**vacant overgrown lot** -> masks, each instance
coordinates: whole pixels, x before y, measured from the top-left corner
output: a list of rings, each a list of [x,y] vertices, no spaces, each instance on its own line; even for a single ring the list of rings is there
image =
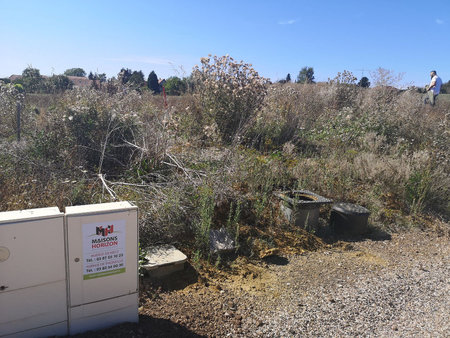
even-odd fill
[[[442,99],[436,107],[424,106],[420,94],[413,91],[399,91],[391,87],[361,88],[339,76],[325,84],[270,84],[248,65],[223,56],[223,58],[202,58],[201,66],[193,71],[194,89],[189,95],[168,97],[168,108],[164,107],[162,97],[121,88],[115,95],[98,90],[72,90],[56,95],[26,95],[9,85],[2,85],[0,96],[0,207],[1,211],[57,205],[63,210],[64,206],[120,200],[134,201],[140,208],[140,239],[142,247],[158,243],[178,243],[194,258],[207,257],[209,229],[227,227],[238,243],[238,253],[249,256],[259,256],[269,249],[286,244],[286,232],[294,233],[289,245],[310,242],[297,240],[307,234],[292,229],[281,217],[273,192],[277,190],[307,189],[337,201],[357,203],[370,209],[370,225],[386,231],[396,231],[410,227],[433,227],[449,222],[450,165],[448,156],[450,103]],[[17,142],[16,102],[22,102],[21,141]],[[329,210],[322,210],[322,223],[327,222]]]

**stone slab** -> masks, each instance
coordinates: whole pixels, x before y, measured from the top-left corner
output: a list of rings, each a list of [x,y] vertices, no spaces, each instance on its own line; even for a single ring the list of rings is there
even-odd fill
[[[184,269],[184,264],[187,260],[187,256],[177,249],[172,245],[161,245],[159,246],[155,246],[148,249],[145,258],[147,261],[147,263],[141,267],[148,271],[151,276],[156,277],[161,277]]]

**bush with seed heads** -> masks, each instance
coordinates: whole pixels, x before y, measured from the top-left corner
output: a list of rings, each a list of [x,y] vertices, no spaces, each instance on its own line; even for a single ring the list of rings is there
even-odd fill
[[[221,57],[213,56],[201,58],[201,66],[194,67],[193,76],[195,83],[195,94],[204,113],[208,114],[217,126],[218,130],[223,141],[227,143],[231,142],[237,135],[244,131],[250,121],[255,117],[258,110],[262,107],[267,91],[268,80],[262,77],[253,69],[251,64],[247,64],[242,61],[237,63],[231,56],[226,55]]]

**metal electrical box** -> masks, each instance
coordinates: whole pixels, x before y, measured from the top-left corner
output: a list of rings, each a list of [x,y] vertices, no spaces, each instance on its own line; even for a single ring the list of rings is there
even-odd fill
[[[68,301],[69,329],[69,334],[75,334],[91,330],[99,329],[123,322],[138,322],[138,238],[137,207],[132,205],[128,202],[111,203],[66,207],[65,221],[67,240]]]
[[[0,336],[29,337],[39,337],[53,335],[66,335],[68,331],[68,325],[64,236],[64,216],[57,207],[4,212],[0,212]]]

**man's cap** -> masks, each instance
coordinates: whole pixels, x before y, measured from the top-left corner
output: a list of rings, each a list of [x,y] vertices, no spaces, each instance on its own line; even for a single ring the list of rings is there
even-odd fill
[[[434,73],[437,74],[436,70],[431,70],[430,73]]]

